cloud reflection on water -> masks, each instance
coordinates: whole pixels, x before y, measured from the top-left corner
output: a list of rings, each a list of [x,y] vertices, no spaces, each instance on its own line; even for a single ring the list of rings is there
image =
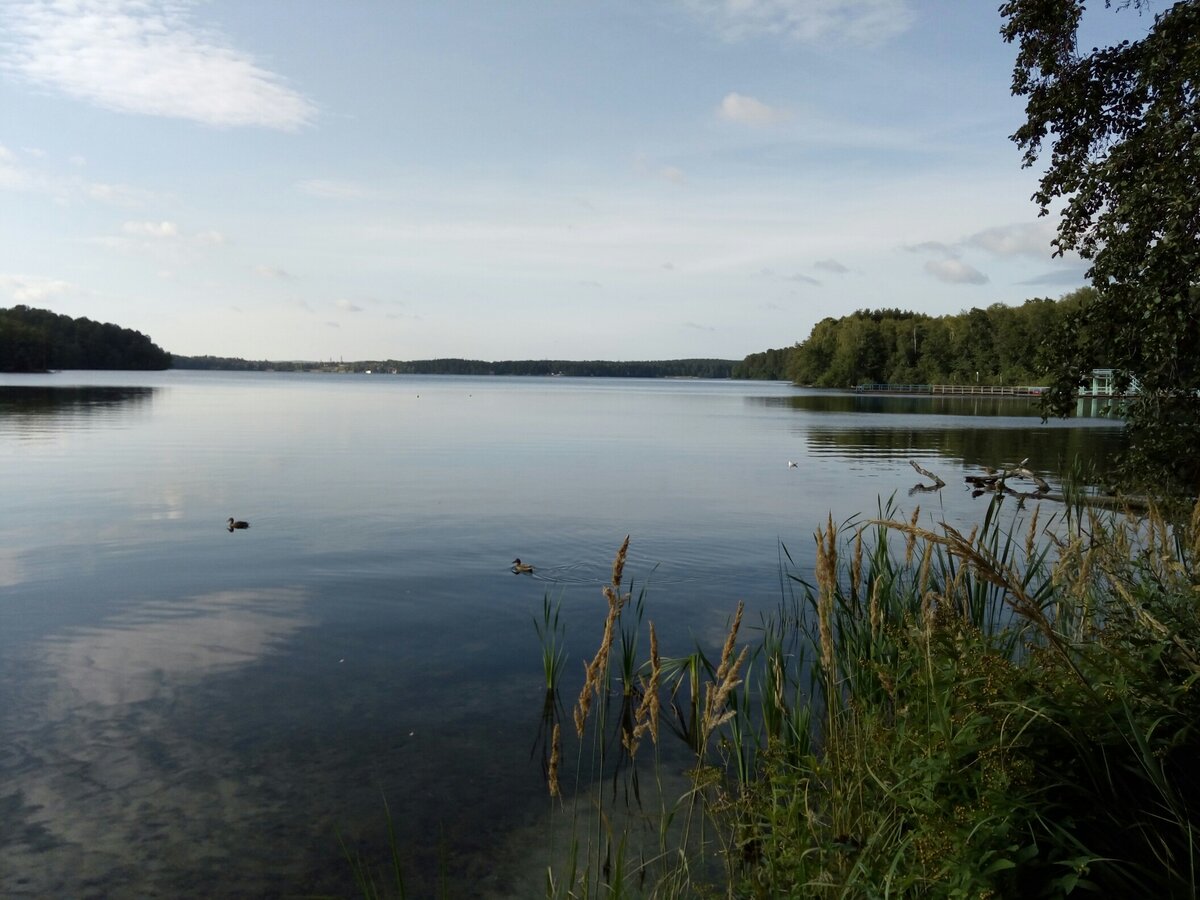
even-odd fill
[[[45,661],[56,676],[55,700],[71,710],[90,703],[105,706],[138,703],[160,697],[164,692],[182,686],[185,682],[251,663],[280,643],[307,621],[296,612],[305,595],[295,588],[252,591],[228,591],[211,594],[180,604],[156,604],[122,616],[118,624],[82,630],[67,638],[47,642]]]
[[[170,881],[190,869],[218,870],[232,850],[213,834],[240,832],[265,817],[282,815],[275,802],[265,801],[254,778],[247,778],[236,756],[202,733],[189,733],[185,709],[201,705],[204,680],[254,664],[278,649],[310,620],[304,610],[308,594],[296,588],[221,591],[178,602],[158,602],[137,607],[98,627],[71,630],[42,641],[27,665],[35,672],[8,710],[0,712],[0,727],[9,746],[0,759],[7,781],[0,798],[7,820],[0,832],[0,895],[77,896],[120,887],[150,895],[181,889]],[[163,858],[194,853],[189,865]],[[116,875],[119,881],[106,887],[102,879]]]

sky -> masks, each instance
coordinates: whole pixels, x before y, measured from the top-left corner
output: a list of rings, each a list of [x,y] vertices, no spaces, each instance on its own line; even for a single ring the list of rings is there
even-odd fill
[[[801,341],[819,320],[865,308],[903,308],[935,315],[1064,294],[1086,283],[1079,258],[1052,258],[1053,216],[1041,218],[1032,200],[1040,170],[1024,168],[1011,136],[1023,119],[1023,102],[1009,93],[1015,49],[1002,41],[996,2],[949,0],[491,0],[400,3],[384,0],[0,0],[0,306],[22,304],[138,329],[171,353],[279,360],[732,358]],[[1139,25],[1127,9],[1091,26],[1116,31]]]

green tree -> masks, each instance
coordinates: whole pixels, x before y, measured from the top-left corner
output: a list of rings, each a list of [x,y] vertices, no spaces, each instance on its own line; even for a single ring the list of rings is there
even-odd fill
[[[48,311],[19,305],[9,309],[0,309],[0,371],[43,371],[49,369],[164,369],[170,366],[172,357],[141,333],[106,323],[98,323],[86,318],[75,319]]]
[[[1046,163],[1035,198],[1043,215],[1062,202],[1055,252],[1074,251],[1087,261],[1095,295],[1068,319],[1045,349],[1052,382],[1042,411],[1065,416],[1077,389],[1094,366],[1116,368],[1118,386],[1138,388],[1125,410],[1131,449],[1124,468],[1126,479],[1165,494],[1195,494],[1200,482],[1200,391],[1200,84],[1200,2],[1176,2],[1149,20],[1149,0],[1125,0],[1114,5],[1145,33],[1141,38],[1081,53],[1077,36],[1086,11],[1083,0],[1010,0],[1001,6],[1003,38],[1017,45],[1012,92],[1027,99],[1026,121],[1013,136],[1028,167]]]

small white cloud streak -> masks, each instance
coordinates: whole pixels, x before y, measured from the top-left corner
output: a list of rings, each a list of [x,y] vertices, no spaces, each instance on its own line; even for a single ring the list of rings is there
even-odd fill
[[[122,229],[123,233],[138,237],[143,237],[155,239],[173,239],[179,236],[178,226],[174,222],[164,221],[159,222],[147,221],[141,222],[129,221],[123,224]]]
[[[953,258],[930,260],[926,262],[924,268],[927,273],[942,282],[954,284],[984,284],[988,282],[987,276],[968,264]]]
[[[47,163],[45,151],[26,148],[20,154],[0,144],[0,191],[42,194],[62,203],[81,198],[122,208],[142,207],[162,202],[162,198],[154,192],[118,183],[87,182],[74,173],[66,174],[46,172]]]
[[[254,273],[262,277],[281,280],[292,280],[295,276],[285,270],[271,266],[263,264],[254,267]]]
[[[335,301],[335,306],[339,309],[345,312],[355,313],[362,312],[364,308],[345,298],[341,298]]]
[[[907,0],[765,0],[680,0],[681,4],[724,40],[737,41],[762,37],[778,37],[805,43],[826,42],[849,43],[869,46],[884,43],[908,30],[916,18]]]
[[[316,106],[286,85],[281,77],[258,66],[250,56],[232,48],[221,34],[198,27],[189,14],[192,3],[185,0],[19,0],[8,3],[2,14],[7,33],[3,66],[24,80],[116,112],[185,119],[216,127],[255,126],[291,131],[310,124],[316,117]]]
[[[0,290],[8,294],[14,302],[22,304],[42,303],[54,296],[75,291],[77,286],[66,281],[35,276],[15,275],[0,275]]]
[[[789,115],[786,111],[769,105],[753,97],[731,92],[724,97],[717,110],[718,116],[725,120],[738,123],[758,126],[773,124],[787,119]]]
[[[659,174],[663,179],[672,183],[681,185],[686,183],[687,179],[685,173],[679,168],[672,166],[664,166],[659,170]]]
[[[365,187],[354,182],[318,179],[309,179],[297,183],[297,187],[301,192],[311,196],[326,199],[356,199],[366,197],[369,193]]]
[[[87,185],[84,190],[87,196],[91,199],[98,202],[126,208],[144,206],[157,201],[157,196],[149,191],[121,184],[92,183]]]
[[[1079,286],[1087,283],[1087,271],[1085,267],[1072,266],[1058,271],[1053,271],[1019,282],[1020,285],[1039,286]]]
[[[850,270],[845,265],[832,258],[828,258],[816,261],[813,265],[814,268],[835,274],[847,274]]]
[[[0,190],[11,191],[24,191],[33,190],[36,186],[36,180],[28,170],[22,166],[16,153],[0,144]]]
[[[953,246],[942,242],[929,240],[915,244],[906,245],[905,249],[911,252],[936,254],[946,258],[957,258],[961,253]]]
[[[1035,223],[1025,223],[987,228],[970,236],[965,242],[967,245],[981,249],[1000,257],[1027,256],[1042,259],[1050,258],[1054,252],[1051,243],[1055,235],[1055,229],[1050,223],[1043,220]]]

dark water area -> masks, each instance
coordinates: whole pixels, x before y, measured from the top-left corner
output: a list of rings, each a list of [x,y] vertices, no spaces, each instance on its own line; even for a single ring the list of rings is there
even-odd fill
[[[812,531],[827,518],[871,513],[890,496],[907,513],[919,500],[924,521],[963,525],[983,518],[987,503],[971,499],[962,475],[1021,460],[1051,476],[1076,457],[1103,466],[1119,446],[1119,427],[1104,418],[1044,423],[1020,401],[854,397],[751,382],[313,375],[213,372],[85,373],[0,377],[0,848],[0,897],[119,897],[355,895],[342,844],[382,864],[388,857],[384,801],[391,812],[413,896],[429,896],[445,871],[449,896],[523,897],[540,882],[535,850],[545,844],[549,807],[537,748],[545,694],[535,627],[546,597],[561,607],[568,657],[563,697],[572,698],[599,638],[612,557],[626,534],[632,535],[627,570],[669,655],[720,647],[730,612],[745,599],[751,621],[779,602],[781,545],[802,571],[812,566]],[[942,476],[945,489],[912,499],[910,457]],[[513,576],[509,561],[518,556],[537,565],[533,575]],[[225,529],[229,516],[251,522],[244,532]]]

